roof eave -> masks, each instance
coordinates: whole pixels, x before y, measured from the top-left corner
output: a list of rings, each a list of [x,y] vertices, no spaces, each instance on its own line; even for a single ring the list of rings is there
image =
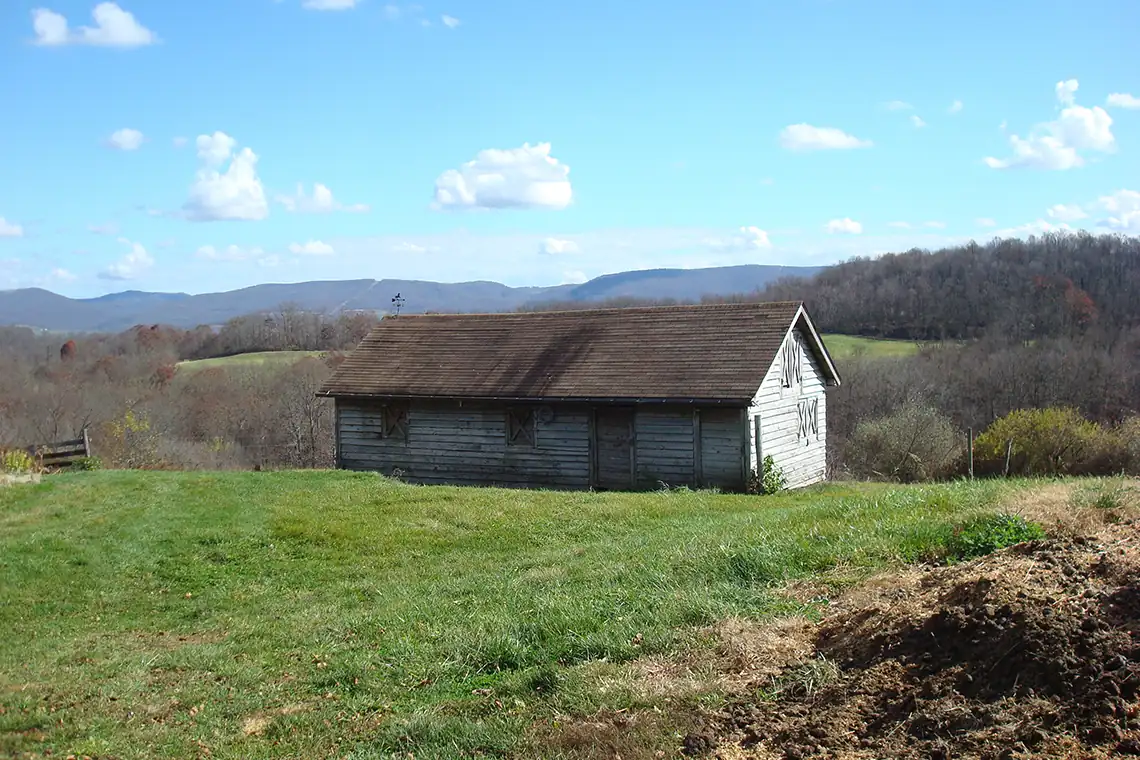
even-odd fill
[[[662,404],[708,406],[732,406],[747,407],[752,400],[748,397],[729,397],[725,398],[707,397],[609,397],[587,396],[560,396],[460,395],[432,395],[385,393],[364,394],[360,393],[344,393],[333,390],[317,391],[316,396],[337,399],[368,400],[499,402],[548,404],[553,403],[602,404]]]

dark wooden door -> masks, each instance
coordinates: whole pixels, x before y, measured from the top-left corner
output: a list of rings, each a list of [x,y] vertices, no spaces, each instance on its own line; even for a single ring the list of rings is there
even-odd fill
[[[596,465],[596,488],[613,490],[632,489],[634,485],[634,414],[632,409],[615,409],[601,408],[596,411],[595,425]]]

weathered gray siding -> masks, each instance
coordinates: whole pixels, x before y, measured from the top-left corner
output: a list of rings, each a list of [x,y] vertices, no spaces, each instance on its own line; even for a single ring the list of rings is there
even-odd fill
[[[807,339],[797,327],[788,337],[798,339],[802,347],[802,379],[791,387],[784,387],[781,382],[785,352],[780,351],[764,379],[749,410],[750,461],[753,468],[758,468],[764,456],[771,455],[778,466],[782,468],[790,488],[802,487],[824,480],[826,475],[826,401],[824,376],[811,351],[807,349]],[[818,432],[805,437],[800,435],[799,403],[816,400],[816,421]],[[756,442],[757,429],[761,438]]]
[[[403,478],[415,483],[587,488],[590,483],[590,411],[584,407],[554,407],[554,417],[548,422],[536,421],[534,447],[506,445],[506,410],[502,405],[414,403],[409,409],[407,441],[381,437],[382,427],[379,407],[356,404],[342,399],[337,401],[339,425],[338,456],[342,468],[379,471],[388,475],[398,470]]]
[[[397,472],[409,482],[573,488],[604,487],[653,489],[661,484],[716,487],[726,490],[742,490],[745,484],[744,409],[715,408],[695,410],[693,406],[620,408],[576,406],[553,406],[553,420],[535,422],[535,446],[507,446],[506,408],[497,404],[422,402],[408,408],[407,438],[384,438],[381,407],[338,399],[338,465],[347,469]],[[633,434],[626,439],[618,434],[623,426]]]

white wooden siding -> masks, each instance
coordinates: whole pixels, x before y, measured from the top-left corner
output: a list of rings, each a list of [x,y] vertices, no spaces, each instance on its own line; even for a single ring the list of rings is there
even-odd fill
[[[407,441],[381,438],[380,408],[364,406],[341,400],[337,402],[340,424],[338,457],[343,468],[378,471],[389,475],[398,470],[407,481],[427,484],[444,483],[455,484],[586,488],[590,485],[589,409],[578,407],[555,407],[553,421],[537,421],[535,446],[506,446],[506,408],[496,405],[413,404],[409,410]]]
[[[779,351],[760,387],[749,410],[749,438],[750,464],[753,469],[760,469],[763,457],[771,455],[777,465],[783,469],[789,488],[798,488],[822,481],[826,474],[826,409],[825,378],[813,353],[807,349],[808,339],[798,327],[789,334],[788,340],[795,339],[801,343],[802,369],[800,381],[789,388],[782,385],[784,350]],[[818,432],[805,438],[800,436],[798,407],[800,402],[816,399]],[[756,438],[757,426],[760,434],[759,447]],[[758,427],[754,421],[758,415],[760,422]]]

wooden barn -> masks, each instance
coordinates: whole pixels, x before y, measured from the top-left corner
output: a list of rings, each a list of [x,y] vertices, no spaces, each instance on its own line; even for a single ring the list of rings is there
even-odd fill
[[[749,475],[769,454],[783,470],[791,487],[807,486],[826,477],[825,388],[841,382],[825,346],[800,302],[582,310],[566,312],[401,316],[382,320],[321,388],[320,395],[335,398],[337,462],[344,469],[380,471],[417,483],[613,489],[651,489],[666,485],[745,490]]]

